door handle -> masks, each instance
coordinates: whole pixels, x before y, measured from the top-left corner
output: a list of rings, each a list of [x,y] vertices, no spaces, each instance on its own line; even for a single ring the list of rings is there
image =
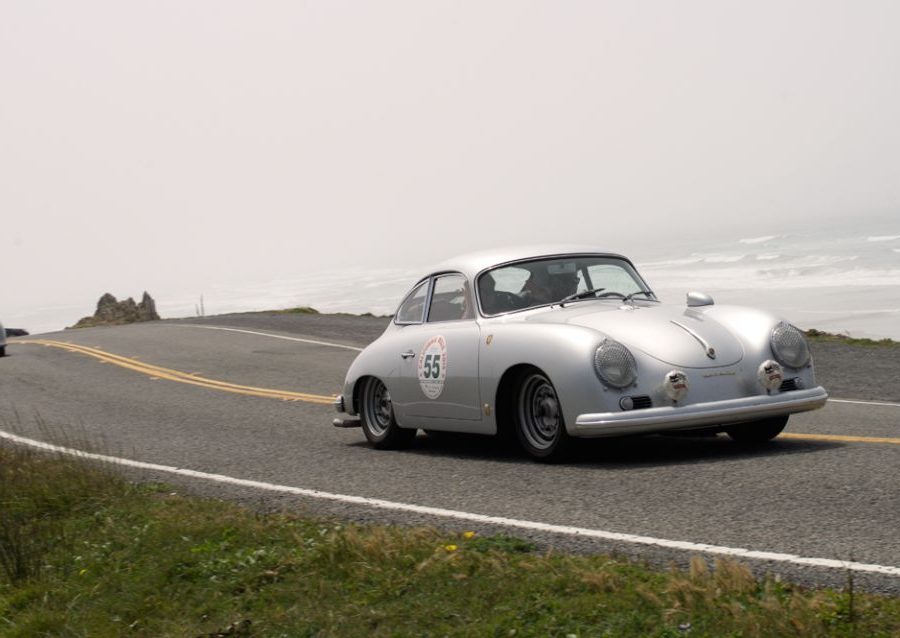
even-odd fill
[[[410,350],[408,350],[408,351],[400,353],[401,358],[406,359],[408,359],[414,357],[415,355],[414,351]]]

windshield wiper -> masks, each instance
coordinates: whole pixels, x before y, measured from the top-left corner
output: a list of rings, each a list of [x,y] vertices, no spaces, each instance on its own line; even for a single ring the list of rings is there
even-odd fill
[[[561,306],[570,301],[586,298],[587,297],[603,291],[606,289],[604,288],[596,288],[587,290],[570,295],[565,297],[558,302]]]
[[[626,295],[616,291],[609,291],[597,297],[618,297],[627,302],[632,302],[635,295],[644,295],[648,300],[658,302],[654,297],[653,291],[646,291],[642,290]],[[583,299],[601,292],[606,288],[595,288],[570,295],[564,298],[559,302],[560,306],[564,306],[568,302]]]
[[[655,299],[655,295],[652,291],[648,291],[640,290],[623,297],[623,300],[627,301],[631,301],[635,295],[644,295],[648,300],[652,301],[659,302],[659,299]]]

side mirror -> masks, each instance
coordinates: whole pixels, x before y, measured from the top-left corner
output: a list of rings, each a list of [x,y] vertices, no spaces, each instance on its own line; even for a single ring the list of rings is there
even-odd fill
[[[714,305],[714,301],[712,297],[702,292],[692,291],[687,294],[687,307],[696,307]]]

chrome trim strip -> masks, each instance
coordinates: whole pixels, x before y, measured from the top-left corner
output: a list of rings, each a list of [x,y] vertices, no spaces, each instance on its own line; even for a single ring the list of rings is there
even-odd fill
[[[697,333],[683,324],[674,320],[670,320],[671,323],[681,328],[697,340],[703,347],[707,356],[711,359],[715,359],[716,357],[715,349]]]
[[[820,386],[812,389],[773,395],[762,395],[676,407],[672,406],[629,411],[579,415],[571,433],[576,436],[603,436],[732,423],[818,409],[825,405],[829,394]]]

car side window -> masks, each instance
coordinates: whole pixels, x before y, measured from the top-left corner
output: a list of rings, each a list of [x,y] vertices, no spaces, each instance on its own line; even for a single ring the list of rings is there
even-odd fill
[[[431,302],[429,306],[428,322],[450,321],[466,319],[473,316],[472,307],[464,276],[455,274],[436,277],[433,288]]]
[[[395,321],[398,323],[419,323],[423,322],[429,281],[425,280],[410,292],[402,303],[397,312]]]

